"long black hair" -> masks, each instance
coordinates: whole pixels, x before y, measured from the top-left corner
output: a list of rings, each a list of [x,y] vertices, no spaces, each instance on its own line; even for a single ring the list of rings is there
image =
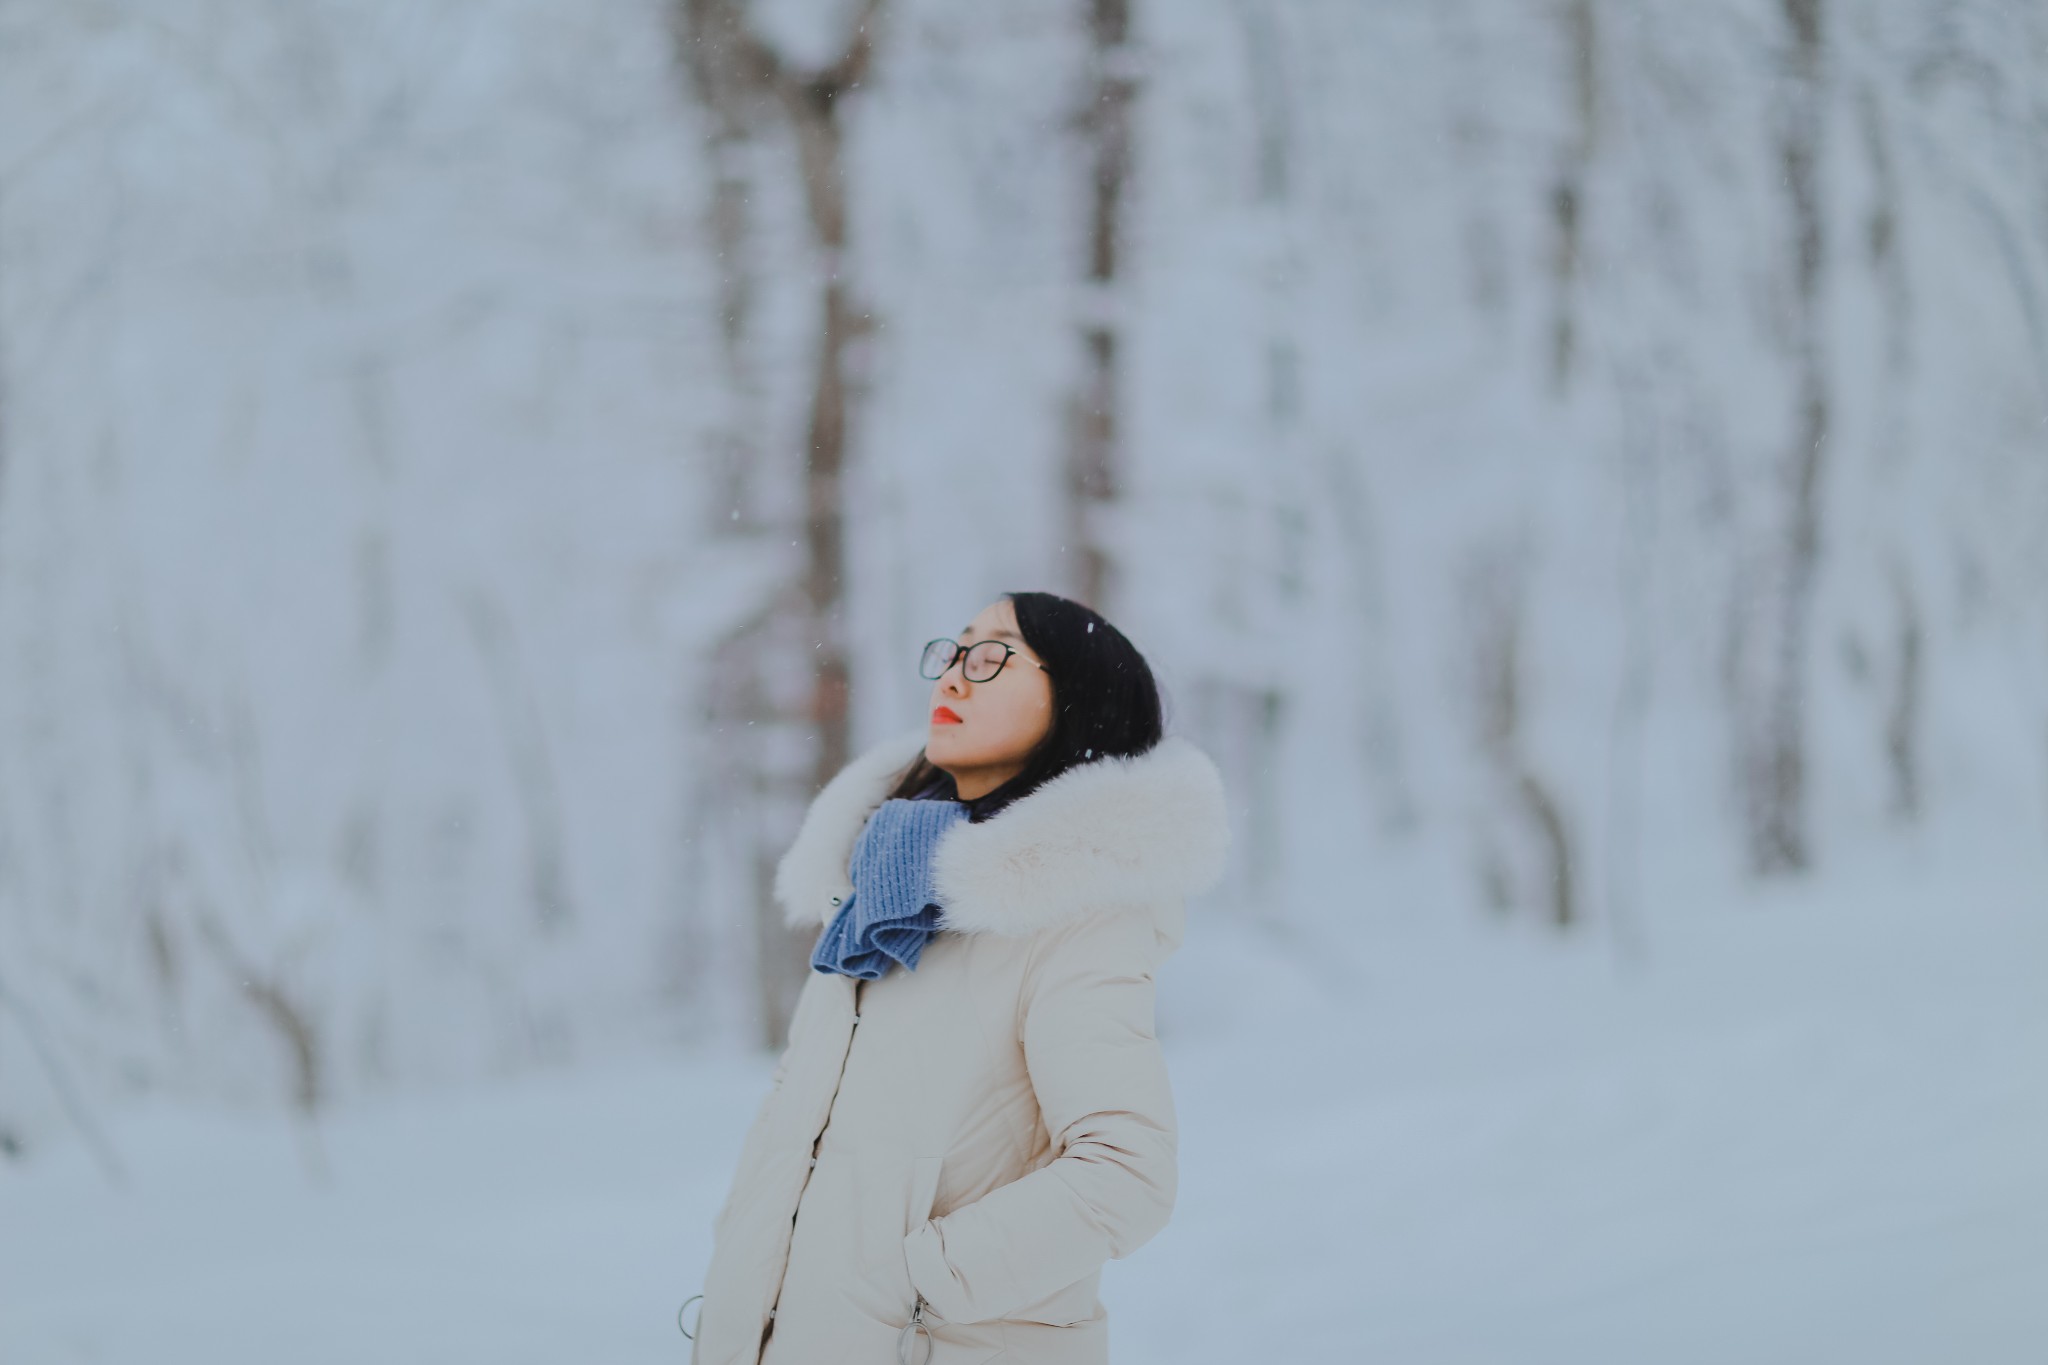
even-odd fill
[[[1066,770],[1107,757],[1132,757],[1152,749],[1163,735],[1163,704],[1158,684],[1145,658],[1118,629],[1087,605],[1043,591],[1002,593],[1012,604],[1022,638],[1045,667],[1053,693],[1052,722],[1015,777],[966,804],[970,821],[981,822]],[[932,764],[921,749],[890,792],[890,797],[958,800],[953,777]]]

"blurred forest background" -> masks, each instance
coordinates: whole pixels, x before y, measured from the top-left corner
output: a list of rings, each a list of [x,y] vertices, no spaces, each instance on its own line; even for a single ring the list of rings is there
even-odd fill
[[[1784,899],[1901,855],[1929,871],[1924,904],[1957,906],[1987,877],[2048,913],[2033,861],[2048,844],[2048,6],[2036,0],[1011,0],[996,6],[917,0],[0,0],[0,1149],[17,1164],[81,1143],[118,1173],[117,1115],[149,1095],[300,1116],[677,1044],[735,1057],[777,1046],[810,943],[777,927],[766,886],[811,792],[858,748],[922,715],[916,651],[1005,589],[1048,588],[1092,600],[1155,660],[1179,728],[1224,766],[1239,827],[1230,879],[1196,915],[1340,994],[1372,987],[1338,962],[1398,962],[1402,942],[1509,942],[1653,976],[1702,915],[1745,924],[1744,954],[1770,958]]]

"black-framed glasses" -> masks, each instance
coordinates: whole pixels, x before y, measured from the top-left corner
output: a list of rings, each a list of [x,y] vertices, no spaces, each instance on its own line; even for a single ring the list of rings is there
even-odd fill
[[[990,681],[1000,673],[1012,655],[1025,656],[999,640],[983,640],[963,649],[955,640],[942,637],[926,643],[920,662],[920,676],[930,680],[937,680],[960,658],[964,679],[975,684]],[[1043,669],[1043,665],[1027,658],[1026,662]]]

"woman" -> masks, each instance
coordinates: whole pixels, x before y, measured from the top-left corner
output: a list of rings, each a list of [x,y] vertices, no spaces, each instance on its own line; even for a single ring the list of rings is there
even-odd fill
[[[986,607],[958,638],[928,645],[922,673],[934,679],[929,724],[872,747],[817,794],[777,871],[774,891],[792,926],[824,925],[770,1091],[748,1131],[730,1194],[718,1215],[693,1348],[694,1365],[965,1365],[998,1359],[1018,1365],[1107,1361],[1108,1325],[1098,1294],[1100,1266],[1147,1242],[1167,1222],[1176,1192],[1176,1120],[1154,1025],[1154,970],[1181,941],[1184,898],[1215,882],[1227,840],[1222,785],[1212,762],[1185,739],[1162,737],[1160,698],[1146,661],[1112,625],[1085,606],[1045,593],[1012,593]]]

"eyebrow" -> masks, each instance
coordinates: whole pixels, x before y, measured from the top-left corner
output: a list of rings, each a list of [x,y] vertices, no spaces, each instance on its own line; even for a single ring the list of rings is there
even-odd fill
[[[1021,636],[1006,629],[999,628],[990,632],[986,638],[1007,639],[1022,642]],[[964,636],[972,630],[971,626],[962,628],[957,634]]]

